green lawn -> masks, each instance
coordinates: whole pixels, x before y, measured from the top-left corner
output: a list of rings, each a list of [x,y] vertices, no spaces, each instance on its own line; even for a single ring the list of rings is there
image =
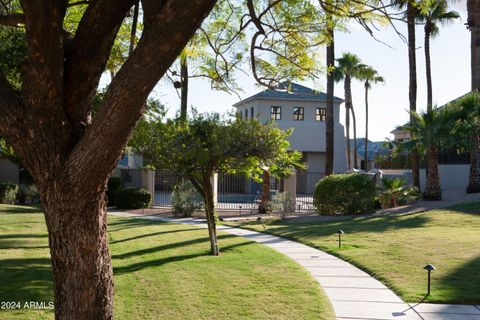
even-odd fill
[[[301,267],[272,249],[235,236],[220,234],[221,257],[208,256],[209,244],[206,231],[190,226],[160,223],[136,219],[128,219],[109,216],[109,237],[114,267],[115,297],[115,315],[117,319],[334,319],[331,306],[314,279]],[[52,290],[47,233],[43,217],[35,208],[0,205],[0,301],[52,301]],[[0,310],[0,319],[53,319],[53,311],[27,310],[13,311]]]
[[[468,203],[447,209],[407,215],[393,215],[371,218],[360,217],[353,219],[303,223],[275,221],[267,222],[265,232],[295,240],[334,254],[362,268],[397,292],[405,300],[411,302],[421,301],[426,292],[426,272],[421,268],[427,263],[431,263],[438,269],[432,273],[432,294],[426,301],[441,303],[459,303],[480,304],[480,203]],[[337,236],[334,232],[340,228],[346,232],[342,238],[344,245],[343,249],[338,249]],[[264,232],[262,226],[257,223],[249,223],[241,226]]]

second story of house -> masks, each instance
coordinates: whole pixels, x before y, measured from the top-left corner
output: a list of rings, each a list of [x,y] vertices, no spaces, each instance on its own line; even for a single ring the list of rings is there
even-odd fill
[[[274,90],[268,89],[258,93],[235,104],[234,105],[238,114],[244,119],[256,118],[263,123],[272,120],[276,122],[280,128],[285,129],[293,128],[294,132],[289,139],[293,148],[300,151],[325,151],[326,109],[326,94],[294,83],[284,82],[277,86]],[[344,102],[342,98],[334,97],[335,140],[339,140],[344,139],[344,127],[339,123],[340,104]],[[344,144],[344,140],[338,143]]]

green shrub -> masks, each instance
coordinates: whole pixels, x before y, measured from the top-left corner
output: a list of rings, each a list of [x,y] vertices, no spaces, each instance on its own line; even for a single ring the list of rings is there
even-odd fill
[[[107,193],[106,191],[108,202],[108,206],[114,206],[115,204],[115,195],[116,191],[120,188],[122,182],[120,177],[111,177],[108,179],[107,188]]]
[[[36,204],[40,202],[40,197],[38,191],[38,190],[35,185],[29,185],[21,184],[23,185],[19,185],[19,188],[16,196],[19,203],[24,204]]]
[[[382,209],[390,208],[407,204],[410,201],[416,200],[420,197],[420,193],[412,186],[407,186],[405,180],[398,178],[390,179],[386,178],[382,178],[378,198]]]
[[[316,211],[320,214],[359,214],[371,212],[374,208],[375,188],[375,182],[369,176],[360,174],[335,174],[324,178],[317,183],[313,200]]]
[[[9,183],[0,183],[0,203],[5,204],[14,204],[16,199],[17,193],[19,188],[17,184]]]
[[[146,190],[139,188],[128,188],[124,189],[120,189],[116,191],[115,196],[115,204],[117,208],[122,209],[131,209],[146,208],[151,205],[152,197],[151,193]]]
[[[280,216],[281,220],[285,220],[287,215],[292,215],[295,211],[295,206],[293,198],[290,193],[286,192],[280,192],[273,195],[271,200],[269,203],[269,210],[273,213]]]
[[[173,208],[174,214],[178,216],[191,217],[194,212],[203,208],[204,201],[202,197],[194,187],[191,182],[187,181],[179,184],[175,186],[171,195],[171,200]]]

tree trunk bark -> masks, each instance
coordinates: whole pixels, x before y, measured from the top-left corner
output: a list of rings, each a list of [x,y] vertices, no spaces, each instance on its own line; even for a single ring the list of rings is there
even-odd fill
[[[433,145],[428,148],[427,153],[427,158],[429,170],[429,174],[428,174],[426,187],[424,193],[424,200],[441,200],[441,195],[440,180],[438,170],[438,154],[436,145]]]
[[[334,157],[334,106],[333,102],[334,90],[333,68],[335,63],[334,38],[333,20],[330,14],[327,13],[327,32],[331,40],[329,44],[326,47],[326,63],[328,72],[327,75],[327,86],[326,109],[326,156],[325,173],[327,176],[333,173]]]
[[[367,173],[369,169],[368,166],[368,159],[367,161],[368,153],[368,131],[369,119],[368,117],[369,113],[368,96],[368,87],[369,85],[368,80],[365,84],[365,136],[364,155],[364,168]]]
[[[474,137],[474,142],[475,148],[470,153],[470,163],[469,182],[467,188],[467,193],[476,193],[480,192],[480,168],[479,164],[480,158],[480,136]]]
[[[181,107],[180,118],[183,122],[187,119],[188,101],[188,84],[189,80],[188,75],[189,77],[188,70],[188,61],[186,56],[185,56],[181,58],[180,63],[181,68],[180,72],[181,82]]]
[[[424,40],[425,48],[425,57],[426,69],[427,91],[427,111],[431,111],[433,106],[433,101],[432,103],[433,97],[432,81],[431,74],[431,68],[430,47],[430,33],[431,27],[429,23],[427,22],[425,26],[425,42]]]
[[[413,0],[408,0],[407,5],[408,45],[409,65],[409,108],[411,112],[416,112],[417,84],[416,66],[415,27],[415,21],[416,9],[413,3]],[[417,152],[411,152],[411,162],[413,183],[420,191],[419,163],[419,158]],[[413,121],[413,117],[411,116],[409,121]]]
[[[211,250],[211,255],[217,256],[220,254],[216,230],[215,205],[213,199],[213,188],[211,183],[210,176],[204,178],[203,184],[204,192],[205,210],[206,214],[208,230],[209,234]]]
[[[106,201],[104,192],[91,192],[87,191],[83,194],[63,192],[54,187],[62,185],[58,180],[47,189],[56,191],[40,193],[47,196],[42,201],[44,206],[46,222],[49,233],[49,240],[53,274],[53,279],[55,303],[55,319],[113,319],[113,277],[111,259],[108,248],[107,231]]]
[[[354,155],[353,164],[355,169],[358,169],[357,152],[357,148],[356,129],[356,118],[354,110],[352,105],[350,109],[352,113],[353,127],[353,138],[354,144],[353,151]]]
[[[347,168],[349,171],[352,167],[351,155],[350,138],[350,110],[352,106],[351,83],[351,79],[349,75],[345,75],[344,85],[345,95],[345,119],[346,141],[347,163]],[[353,157],[355,158],[356,156],[354,153]]]
[[[270,174],[268,170],[264,170],[263,173],[262,180],[263,178],[261,197],[260,195],[259,213],[267,213],[268,209],[268,204],[271,199],[270,198]]]
[[[467,0],[468,20],[468,24],[471,34],[471,85],[472,91],[476,90],[480,91],[480,34],[479,30],[480,26],[480,0]]]

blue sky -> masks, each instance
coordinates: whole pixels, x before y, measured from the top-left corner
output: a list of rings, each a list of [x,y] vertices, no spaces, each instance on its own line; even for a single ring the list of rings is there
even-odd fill
[[[408,120],[408,61],[407,46],[389,26],[376,32],[376,36],[379,40],[388,43],[389,47],[375,40],[357,25],[351,24],[350,33],[336,33],[336,54],[338,58],[343,52],[351,52],[357,54],[363,62],[372,66],[386,79],[385,84],[374,86],[369,94],[370,108],[369,117],[370,122],[369,139],[377,141],[389,137],[392,129]],[[461,19],[440,29],[440,35],[431,42],[432,73],[433,79],[433,103],[441,105],[469,91],[470,85],[470,36],[464,24],[466,20],[466,0],[453,3],[452,8],[460,13]],[[232,110],[232,105],[239,100],[238,96],[211,90],[208,81],[195,79],[190,81],[189,103],[202,112],[208,111],[225,112]],[[423,42],[423,26],[417,26],[417,67],[418,87],[417,110],[424,110],[426,105],[426,81]],[[177,94],[171,85],[162,79],[152,94],[169,108],[169,114],[173,115],[179,107],[180,101]],[[365,130],[364,91],[362,82],[353,82],[353,102],[357,117],[357,137],[363,137]],[[246,98],[263,89],[256,86],[252,76],[239,75],[238,82],[245,92],[240,94],[240,98]],[[325,81],[321,79],[315,83],[310,81],[301,84],[324,91]],[[343,97],[343,83],[338,83],[335,88],[335,96]],[[403,24],[397,24],[398,29],[406,35],[406,29]],[[344,123],[344,113],[342,107],[341,122]]]

